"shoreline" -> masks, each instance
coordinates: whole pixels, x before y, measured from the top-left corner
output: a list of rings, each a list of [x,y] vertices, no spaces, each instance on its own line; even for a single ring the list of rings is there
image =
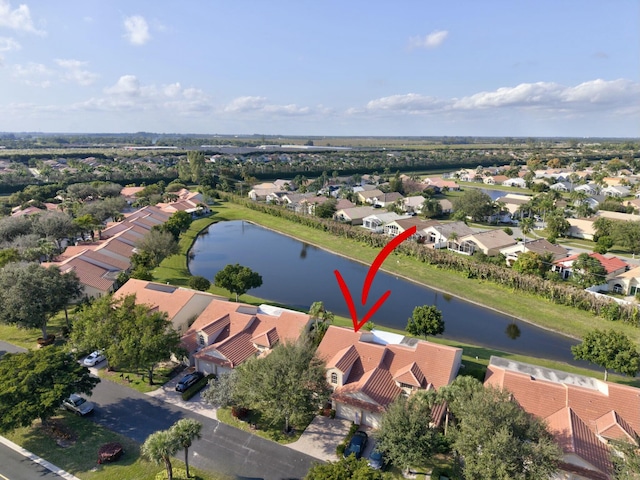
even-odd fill
[[[544,330],[550,332],[575,340],[580,340],[580,337],[568,334],[536,323],[528,319],[510,314],[495,307],[489,306],[473,300],[465,298],[438,287],[430,285],[401,274],[384,269],[384,262],[379,270],[391,275],[443,294],[449,295],[457,299],[500,314],[513,319],[516,321],[520,321]],[[334,251],[327,247],[311,242],[309,242],[289,233],[283,232],[274,228],[266,226],[258,222],[243,219],[242,221],[256,225],[276,233],[278,233],[301,242],[318,248],[327,252],[358,263],[362,265],[368,266],[368,263],[339,252]],[[187,261],[187,269],[189,269]],[[515,352],[508,352],[515,354]]]

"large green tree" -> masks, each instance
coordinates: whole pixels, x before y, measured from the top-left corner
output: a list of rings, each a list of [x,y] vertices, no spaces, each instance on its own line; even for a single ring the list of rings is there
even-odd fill
[[[203,152],[195,151],[188,151],[187,154],[187,160],[189,164],[191,181],[199,183],[202,176],[204,172],[205,164],[205,157]]]
[[[82,393],[90,395],[94,387],[101,380],[92,376],[87,368],[79,364],[72,355],[55,346],[15,354],[7,353],[0,360],[0,432],[7,432],[19,427],[29,426],[36,418],[44,422],[58,411],[63,400],[73,393]]]
[[[608,371],[613,370],[629,376],[635,376],[640,368],[640,355],[634,343],[627,335],[622,332],[612,329],[602,330],[596,329],[586,334],[581,343],[571,347],[572,352],[575,359],[585,360],[604,368],[604,380],[606,381],[608,377]]]
[[[424,305],[415,307],[412,313],[412,317],[409,318],[407,323],[406,330],[409,334],[417,336],[422,336],[426,338],[430,335],[438,335],[444,333],[445,326],[442,316],[442,312],[432,305]]]
[[[369,467],[366,458],[356,459],[354,455],[350,455],[349,457],[341,459],[335,462],[321,463],[317,463],[310,469],[305,477],[305,480],[381,480],[391,478],[389,474],[384,473],[379,470],[375,470]]]
[[[456,385],[453,393],[461,396],[449,406],[456,420],[455,427],[452,431],[453,447],[463,461],[464,477],[476,480],[536,480],[550,478],[557,470],[561,454],[560,450],[542,421],[525,412],[511,397],[510,393],[490,387],[486,388],[473,388],[466,382],[463,386]]]
[[[262,285],[262,279],[261,275],[253,271],[248,267],[242,266],[238,264],[228,264],[214,276],[214,282],[215,286],[228,290],[235,295],[236,301],[238,301],[238,297],[253,288],[257,288]]]
[[[259,410],[265,420],[284,421],[284,432],[289,431],[292,423],[302,422],[314,414],[322,402],[327,399],[331,391],[326,380],[324,362],[319,359],[304,336],[299,341],[279,344],[265,358],[252,358],[239,366],[237,382],[235,390],[236,398],[245,406]]]
[[[178,254],[180,250],[178,243],[172,233],[158,229],[151,229],[136,245],[140,253],[144,253],[148,254],[152,261],[151,268],[159,265],[162,260],[172,255]]]
[[[586,253],[581,253],[573,263],[572,266],[572,280],[581,287],[588,287],[601,284],[606,283],[606,279],[607,271],[600,261]]]
[[[176,241],[179,239],[180,234],[188,230],[192,222],[192,218],[190,214],[185,211],[177,211],[162,225],[162,229],[172,234]]]
[[[157,364],[170,358],[172,354],[180,358],[186,354],[180,346],[180,334],[173,329],[164,312],[150,311],[148,305],[135,304],[135,295],[130,295],[117,302],[110,296],[103,297],[86,306],[76,315],[70,339],[73,345],[84,351],[100,349],[104,351],[111,365],[120,368],[142,369],[147,372],[149,384],[153,385],[153,375]]]
[[[23,328],[41,328],[43,338],[47,338],[47,325],[50,317],[66,306],[81,290],[80,284],[75,272],[61,273],[58,267],[53,266],[45,268],[36,263],[10,263],[0,270],[0,322],[16,325]]]
[[[179,440],[170,430],[162,430],[149,435],[141,447],[141,452],[142,456],[157,464],[164,464],[166,471],[168,480],[173,480],[173,471],[171,458],[181,447]]]
[[[189,469],[188,450],[192,445],[193,441],[201,438],[202,424],[196,420],[184,418],[173,424],[170,430],[177,440],[180,445],[184,450],[184,458],[187,478],[190,478]]]
[[[380,428],[376,434],[377,444],[376,448],[385,454],[386,458],[399,468],[405,470],[412,466],[424,464],[435,452],[439,441],[440,433],[431,426],[432,419],[431,412],[436,399],[434,391],[420,392],[407,398],[401,395],[390,405],[382,418]]]
[[[469,216],[475,221],[484,221],[486,217],[491,216],[494,212],[494,205],[490,196],[479,189],[471,188],[464,191],[462,195],[454,200],[454,208],[456,215],[464,217]]]

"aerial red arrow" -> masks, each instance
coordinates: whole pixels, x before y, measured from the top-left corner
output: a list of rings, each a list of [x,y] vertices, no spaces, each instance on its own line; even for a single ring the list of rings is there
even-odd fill
[[[417,230],[415,225],[401,234],[391,240],[376,257],[368,271],[363,287],[361,300],[363,307],[366,303],[371,285],[380,267],[389,254],[405,240],[415,234]],[[367,322],[382,305],[392,292],[388,289],[376,302],[363,317],[361,321],[358,321],[355,305],[350,291],[343,279],[339,271],[335,269],[334,273],[348,307],[353,323],[355,333]]]

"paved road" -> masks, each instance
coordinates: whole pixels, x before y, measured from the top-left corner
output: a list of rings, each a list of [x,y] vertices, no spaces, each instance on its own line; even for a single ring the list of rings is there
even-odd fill
[[[194,418],[203,424],[202,437],[190,449],[190,464],[206,470],[215,471],[243,478],[278,479],[302,478],[316,460],[312,457],[221,423],[217,421],[160,401],[118,384],[104,380],[95,388],[91,400],[97,405],[92,420],[112,430],[123,434],[141,443],[153,432],[169,428],[176,421],[181,418]]]
[[[26,350],[22,348],[6,342],[2,341],[0,341],[0,358],[6,353],[16,353],[25,352]]]
[[[36,478],[42,478],[54,480],[63,478],[23,456],[19,453],[5,446],[0,444],[0,480],[32,480]]]

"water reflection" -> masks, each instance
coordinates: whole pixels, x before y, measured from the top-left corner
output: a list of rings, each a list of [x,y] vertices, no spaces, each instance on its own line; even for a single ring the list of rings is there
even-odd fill
[[[363,307],[360,303],[361,291],[369,267],[250,223],[241,221],[218,222],[210,227],[208,236],[199,236],[192,249],[193,255],[189,262],[191,273],[211,279],[227,264],[239,263],[261,274],[263,278],[263,286],[250,291],[253,295],[305,310],[315,301],[323,301],[326,308],[339,316],[350,317],[349,312],[333,272],[337,268],[355,299],[357,313],[360,319],[380,296],[389,289],[393,293],[371,319],[378,325],[404,330],[414,307],[421,305],[436,305],[442,311],[446,329],[445,338],[519,354],[548,358],[585,366],[573,359],[570,349],[577,341],[523,322],[516,324],[514,318],[454,297],[378,271],[369,293],[369,303]],[[437,285],[438,279],[434,276],[433,283]]]

